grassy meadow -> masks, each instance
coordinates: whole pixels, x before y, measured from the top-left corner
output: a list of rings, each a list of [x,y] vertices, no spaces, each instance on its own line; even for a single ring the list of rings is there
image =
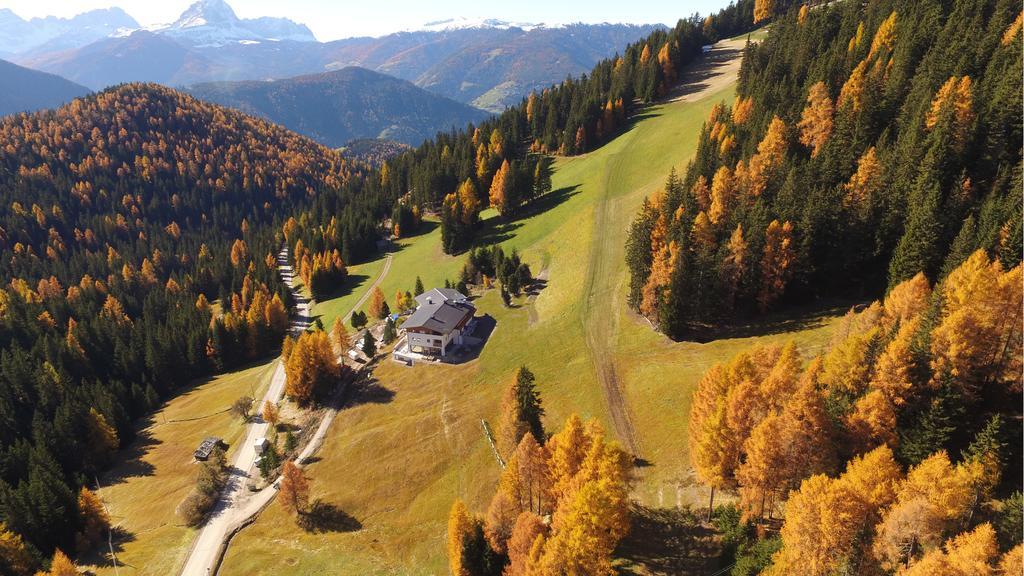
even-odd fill
[[[552,192],[538,211],[512,222],[502,222],[489,210],[480,242],[518,249],[535,274],[547,270],[549,284],[532,304],[520,298],[513,308],[505,308],[494,290],[477,301],[480,312],[494,316],[496,328],[478,360],[455,366],[418,365],[411,368],[385,360],[374,372],[374,386],[340,413],[316,462],[308,468],[314,495],[357,519],[360,528],[304,532],[275,504],[231,542],[222,570],[225,575],[276,574],[436,574],[446,572],[445,534],[448,511],[454,498],[462,498],[474,512],[484,513],[500,472],[481,430],[480,419],[496,422],[502,391],[520,365],[528,365],[536,375],[546,409],[548,429],[556,430],[571,412],[601,419],[614,435],[609,411],[591,355],[612,355],[647,466],[640,468],[633,498],[652,506],[702,502],[705,494],[689,480],[685,433],[690,394],[703,371],[714,362],[725,360],[755,341],[793,339],[810,351],[829,337],[830,315],[768,329],[769,335],[725,339],[706,344],[670,342],[628,311],[624,299],[627,280],[623,256],[626,229],[644,197],[657,191],[672,166],[681,171],[693,151],[701,125],[716,102],[733,100],[732,84],[699,100],[673,102],[646,109],[626,133],[593,153],[556,161]],[[401,242],[381,286],[390,302],[396,290],[411,290],[418,274],[428,288],[456,278],[466,256],[448,256],[441,252],[439,228],[430,224],[427,232]]]
[[[99,493],[110,513],[112,523],[118,531],[115,547],[118,563],[117,573],[121,575],[175,575],[180,568],[196,531],[186,526],[176,514],[176,507],[195,486],[197,467],[192,458],[192,452],[206,436],[220,436],[229,444],[228,459],[232,459],[236,444],[243,436],[244,424],[226,411],[239,396],[261,397],[270,383],[276,364],[276,358],[209,379],[176,396],[140,424],[137,438],[129,447],[121,451],[113,468],[100,478],[102,488]],[[116,572],[107,559],[94,556],[80,560],[81,566],[98,575],[112,575]]]

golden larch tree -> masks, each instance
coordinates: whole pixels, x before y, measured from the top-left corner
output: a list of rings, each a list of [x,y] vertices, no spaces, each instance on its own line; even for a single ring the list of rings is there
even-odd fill
[[[463,543],[473,527],[473,522],[465,505],[461,500],[457,499],[450,510],[447,533],[447,549],[451,576],[469,576],[468,570],[463,566],[462,557]]]
[[[0,565],[10,572],[11,576],[28,576],[33,573],[31,568],[35,561],[28,552],[21,536],[9,530],[4,522],[0,522]]]
[[[956,536],[946,543],[943,549],[937,549],[927,554],[919,561],[912,564],[909,569],[901,572],[901,576],[973,576],[994,574],[993,565],[998,559],[998,550],[994,530],[990,524],[986,523],[980,525],[970,532],[966,532]]]
[[[832,573],[850,556],[857,553],[859,547],[864,546],[862,532],[877,523],[880,512],[891,503],[895,495],[895,486],[901,477],[901,470],[888,446],[882,446],[863,456],[851,460],[843,474],[834,480],[823,475],[813,476],[802,483],[800,489],[791,495],[786,506],[786,517],[780,532],[783,548],[773,556],[773,564],[766,573],[771,576],[781,576],[798,573],[810,576],[824,576]]]
[[[879,26],[873,39],[868,56],[869,59],[883,51],[888,52],[892,50],[896,40],[897,13],[894,10]]]
[[[530,573],[527,569],[528,562],[535,542],[546,533],[546,527],[540,516],[528,511],[519,514],[515,521],[512,532],[506,547],[509,563],[504,572],[504,576],[526,576]]]
[[[309,482],[302,470],[291,460],[287,460],[282,467],[282,478],[280,482],[279,497],[283,508],[290,514],[298,516],[307,512],[309,508],[310,488]]]
[[[76,536],[76,548],[81,552],[86,552],[102,541],[106,533],[110,528],[110,518],[100,498],[86,487],[81,487],[78,498],[78,511],[81,522],[81,529]]]
[[[866,96],[867,72],[868,61],[864,60],[855,67],[850,76],[844,84],[841,89],[837,104],[841,108],[849,103],[855,113],[861,111],[864,105]]]
[[[732,171],[727,166],[722,166],[717,170],[712,179],[711,192],[711,201],[708,212],[708,216],[714,225],[720,225],[731,212],[734,206],[736,192],[734,179]]]
[[[962,148],[966,143],[975,120],[975,113],[973,107],[973,92],[972,81],[969,76],[958,77],[952,75],[936,93],[925,119],[925,127],[931,131],[947,114],[952,124],[954,144],[957,148]]]
[[[371,317],[379,319],[383,318],[385,314],[385,309],[386,299],[384,294],[380,287],[376,286],[372,291],[368,310]]]
[[[974,395],[987,383],[994,381],[1017,383],[1021,369],[1021,335],[1022,309],[1021,266],[1004,273],[999,260],[990,260],[983,250],[978,250],[948,276],[941,287],[943,297],[942,320],[932,333],[932,369],[936,382],[946,374],[951,374],[967,395]]]
[[[827,85],[820,81],[811,86],[807,99],[807,105],[804,109],[798,127],[800,134],[800,142],[812,149],[812,157],[817,156],[832,133],[834,108],[833,103],[829,95]]]
[[[351,347],[351,340],[342,317],[338,316],[335,320],[332,326],[331,332],[331,336],[334,345],[340,354],[345,354]]]
[[[51,563],[49,572],[38,572],[36,576],[79,576],[78,569],[68,556],[59,548],[55,550]]]
[[[775,0],[755,0],[753,20],[755,24],[769,19],[773,16],[775,8]]]
[[[272,428],[276,428],[279,420],[279,411],[277,405],[269,399],[266,399],[261,410],[261,416],[263,420],[269,424]]]
[[[757,297],[758,304],[761,311],[766,311],[784,292],[795,263],[796,255],[792,244],[793,225],[788,221],[781,223],[777,220],[773,220],[766,229],[764,250],[761,261],[761,287]]]
[[[498,210],[499,214],[503,215],[511,209],[508,203],[508,188],[510,184],[510,165],[507,160],[503,160],[492,181],[489,192],[489,196],[490,206]]]

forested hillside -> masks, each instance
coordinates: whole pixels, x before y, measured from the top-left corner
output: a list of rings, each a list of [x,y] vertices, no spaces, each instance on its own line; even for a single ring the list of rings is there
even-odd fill
[[[799,301],[837,295],[873,297],[922,271],[931,280],[939,280],[980,247],[1012,269],[1021,259],[1021,44],[1020,5],[1004,0],[914,1],[889,0],[869,3],[841,2],[809,9],[795,6],[775,21],[766,40],[746,50],[735,104],[715,109],[705,125],[697,155],[682,177],[670,174],[663,193],[646,203],[631,228],[627,257],[631,275],[629,303],[675,339],[698,335],[711,323],[726,323]],[[769,17],[772,2],[759,2],[759,18]]]
[[[70,553],[93,544],[96,509],[79,492],[109,461],[114,450],[133,439],[133,421],[190,380],[269,353],[280,345],[288,320],[288,292],[275,275],[275,255],[281,244],[275,225],[316,197],[332,199],[348,215],[335,226],[347,231],[352,251],[374,244],[373,201],[338,193],[357,173],[337,153],[275,125],[155,85],[126,85],[71,102],[58,110],[11,116],[0,122],[0,191],[6,200],[0,208],[0,518],[4,529],[23,539],[31,565],[58,547]]]
[[[1008,269],[979,249],[935,287],[921,273],[895,286],[886,298],[844,318],[828,348],[805,365],[794,345],[753,348],[707,371],[694,395],[688,433],[697,478],[714,488],[736,493],[745,521],[763,523],[769,538],[759,546],[775,552],[768,574],[937,574],[1015,574],[1021,571],[1021,265]],[[784,519],[777,535],[770,519],[781,511]],[[951,568],[970,558],[972,570],[960,573]],[[750,564],[749,544],[736,560]]]

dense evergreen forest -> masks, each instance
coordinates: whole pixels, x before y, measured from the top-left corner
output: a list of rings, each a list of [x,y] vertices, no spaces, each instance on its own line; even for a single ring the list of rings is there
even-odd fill
[[[288,214],[328,201],[346,227],[343,237],[375,235],[373,203],[341,192],[359,172],[337,153],[280,127],[153,85],[125,85],[75,101],[57,110],[6,117],[0,125],[0,263],[0,514],[5,538],[22,537],[30,566],[59,547],[68,552],[88,547],[93,521],[78,487],[93,486],[93,476],[109,463],[114,451],[133,439],[133,422],[191,380],[266,355],[279,347],[288,324],[289,293],[275,274],[275,256],[281,244],[280,228]],[[374,241],[359,237],[350,241],[353,252]]]
[[[873,297],[922,271],[930,280],[940,280],[977,248],[983,248],[1010,269],[1021,259],[1021,67],[1020,4],[1006,0],[910,1],[886,0],[867,3],[841,2],[813,8],[781,6],[766,40],[746,49],[735,103],[714,109],[701,134],[698,152],[682,177],[670,173],[663,192],[645,203],[630,230],[627,258],[631,276],[628,302],[674,339],[697,336],[711,324],[739,320],[764,311],[825,296]]]

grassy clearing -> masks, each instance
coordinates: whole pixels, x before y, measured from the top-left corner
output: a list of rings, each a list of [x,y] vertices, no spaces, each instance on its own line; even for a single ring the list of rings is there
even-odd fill
[[[689,397],[704,368],[746,347],[755,339],[778,340],[793,336],[802,346],[813,347],[828,337],[830,317],[784,326],[767,336],[725,339],[709,344],[671,343],[627,311],[624,300],[626,276],[622,250],[626,229],[642,199],[660,186],[672,165],[681,170],[693,152],[698,131],[714,103],[734,98],[731,85],[695,102],[676,102],[650,108],[627,133],[589,155],[557,160],[552,193],[543,211],[508,224],[488,217],[483,241],[518,249],[535,273],[547,268],[550,283],[534,303],[505,308],[493,290],[478,301],[479,309],[497,319],[497,327],[479,359],[461,366],[402,366],[386,360],[374,372],[377,382],[371,394],[339,413],[318,461],[309,468],[316,496],[358,519],[361,530],[308,533],[299,530],[276,503],[231,543],[223,569],[224,574],[369,574],[436,574],[445,572],[444,540],[448,509],[456,496],[482,514],[493,492],[499,471],[479,426],[481,417],[495,423],[502,391],[519,365],[526,364],[536,373],[545,404],[548,428],[557,428],[570,412],[601,419],[611,431],[609,413],[587,343],[588,332],[614,360],[633,415],[643,455],[650,465],[640,470],[634,496],[648,505],[675,505],[677,489],[683,503],[703,501],[702,492],[681,489],[688,467],[685,439]],[[428,288],[454,278],[465,259],[442,254],[437,228],[403,243],[381,288],[391,300],[396,289],[411,289],[418,274]]]
[[[269,384],[277,359],[210,379],[175,397],[140,425],[137,440],[119,455],[118,464],[100,480],[103,486],[100,494],[109,510],[113,522],[124,534],[115,545],[120,575],[162,575],[177,574],[196,531],[184,526],[175,512],[176,507],[194,487],[197,469],[192,460],[192,452],[204,437],[212,435],[221,436],[229,444],[228,459],[232,457],[235,443],[243,436],[244,424],[228,415],[227,408],[242,395],[261,396]],[[83,567],[98,575],[114,575],[113,566],[95,556],[82,562]]]
[[[321,301],[317,301],[312,311],[313,317],[320,319],[325,328],[329,330],[337,317],[346,315],[379,275],[384,265],[384,257],[382,256],[371,261],[356,265],[348,266],[348,277],[340,291]]]

